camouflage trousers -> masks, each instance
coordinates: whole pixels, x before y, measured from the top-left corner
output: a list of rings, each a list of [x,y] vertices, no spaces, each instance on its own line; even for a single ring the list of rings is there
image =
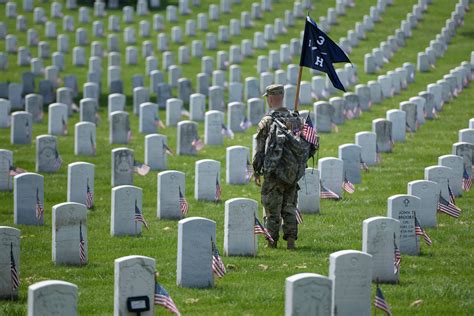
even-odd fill
[[[298,187],[297,183],[290,185],[277,181],[271,178],[266,178],[262,186],[261,195],[261,199],[265,212],[265,226],[274,240],[277,241],[279,238],[279,231],[281,226],[283,230],[283,239],[286,240],[290,237],[297,239],[298,231],[296,216],[296,208]],[[283,226],[281,224],[283,219]]]

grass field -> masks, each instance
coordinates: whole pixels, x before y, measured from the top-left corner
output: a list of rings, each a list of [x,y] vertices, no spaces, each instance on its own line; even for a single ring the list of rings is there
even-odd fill
[[[383,155],[382,164],[363,174],[363,183],[356,186],[356,193],[337,202],[322,200],[320,215],[306,215],[300,229],[297,252],[288,252],[281,244],[279,249],[267,249],[261,236],[257,258],[223,257],[229,273],[217,282],[215,288],[204,291],[176,287],[177,222],[156,219],[156,172],[143,177],[135,176],[135,185],[143,189],[143,213],[151,228],[140,237],[110,238],[110,150],[122,146],[109,144],[106,116],[107,95],[101,96],[101,124],[97,128],[97,157],[77,157],[73,155],[74,136],[59,137],[59,150],[65,163],[58,173],[45,175],[45,226],[18,226],[22,233],[21,248],[21,284],[19,301],[0,301],[0,315],[22,315],[26,313],[27,290],[29,285],[42,280],[55,279],[71,282],[79,286],[79,314],[84,315],[111,315],[113,310],[114,259],[129,255],[142,255],[156,258],[161,283],[167,288],[183,315],[282,315],[284,308],[284,283],[286,277],[303,271],[328,275],[329,254],[346,249],[361,250],[362,220],[374,216],[386,215],[387,198],[392,195],[406,193],[408,181],[423,179],[425,167],[436,165],[439,156],[451,153],[451,145],[458,140],[458,130],[467,127],[469,118],[474,117],[474,90],[473,83],[452,102],[445,105],[438,119],[428,122],[404,143],[397,143],[393,153]],[[418,257],[403,256],[399,284],[381,286],[394,315],[474,315],[473,218],[474,195],[470,192],[456,201],[464,211],[458,220],[439,214],[437,229],[427,229],[433,241],[432,247],[421,246],[423,252]],[[87,161],[95,164],[95,210],[88,214],[89,248],[89,264],[85,267],[53,266],[51,259],[51,207],[66,200],[67,174],[66,164],[77,161]],[[416,81],[398,95],[375,106],[356,120],[348,121],[335,133],[322,135],[320,157],[337,157],[338,145],[354,142],[354,133],[361,131],[370,131],[373,118],[385,117],[386,111],[424,90],[427,84],[434,82],[465,60],[469,62],[474,41],[474,19],[472,10],[466,13],[465,24],[459,28],[444,57],[437,61],[436,68],[427,73],[416,73]],[[226,139],[223,147],[206,147],[194,157],[179,156],[168,160],[168,168],[186,173],[186,193],[190,206],[189,216],[201,216],[217,221],[217,245],[222,251],[224,226],[224,203],[207,203],[194,200],[194,162],[200,159],[209,158],[221,161],[221,175],[225,174],[225,147],[238,144],[251,147],[251,137],[256,128],[252,128],[244,134],[237,134],[234,140]],[[417,52],[424,50],[445,24],[457,1],[434,0],[408,42],[382,70],[381,74],[402,66],[403,62],[416,63]],[[363,74],[363,57],[396,30],[416,0],[396,0],[383,15],[382,19],[353,52],[349,57],[358,66],[360,83],[376,79],[376,75]],[[336,41],[364,17],[377,1],[357,1],[331,30],[330,36]],[[227,50],[231,44],[240,45],[241,38],[253,39],[253,34],[278,17],[283,18],[285,9],[292,9],[292,1],[274,1],[273,12],[264,12],[264,18],[229,43],[218,43],[218,50]],[[28,146],[10,145],[8,130],[0,130],[0,147],[14,151],[15,165],[34,172],[35,145]],[[260,200],[258,187],[253,184],[243,186],[227,185],[223,182],[222,200],[240,197]],[[13,192],[0,192],[0,225],[13,226]],[[144,73],[144,59],[140,58],[137,66],[123,66],[122,70],[128,102],[127,111],[131,111],[131,76]],[[251,0],[242,0],[240,4],[234,4],[232,14],[221,14],[220,21],[209,22],[209,31],[216,32],[219,24],[227,24],[231,18],[240,19],[240,11],[250,11]],[[131,125],[135,136],[129,147],[134,149],[136,159],[143,161],[144,137],[138,133],[138,117],[131,115]],[[268,45],[268,49],[279,49],[280,44],[289,42],[292,37],[298,37],[305,23],[302,18],[287,33]],[[21,73],[29,68],[16,66],[16,56],[9,55],[9,72],[1,72],[2,80],[20,81]],[[269,54],[265,51],[255,51],[254,57],[245,59],[242,65],[242,77],[259,76],[255,67],[258,55]],[[201,68],[201,60],[193,57],[190,65],[182,65],[182,74],[194,81]],[[315,18],[325,15],[328,7],[334,6],[336,2],[319,0],[310,14]],[[81,89],[87,77],[87,68],[69,67],[62,75],[77,74]],[[28,27],[34,27],[44,39],[43,25],[33,25],[32,13],[22,13],[21,1],[17,1],[19,13],[28,17]],[[176,142],[176,128],[168,128],[158,132],[167,136],[170,145],[174,150]],[[5,4],[0,4],[0,15],[13,34],[16,21],[5,19]],[[47,133],[47,121],[33,126],[34,137]],[[202,0],[201,8],[193,8],[193,19],[198,12],[207,12],[209,4],[219,1]],[[91,25],[79,25],[76,11],[62,10],[75,18],[76,27],[87,27],[92,42]],[[184,27],[186,18],[179,16],[179,23],[165,25],[167,34],[175,24]],[[26,44],[26,33],[17,33],[19,46]],[[196,38],[185,40],[187,46],[193,39],[203,39],[205,33],[198,31]],[[76,113],[69,121],[70,131],[79,118]],[[305,71],[303,80],[311,80],[310,71]],[[56,20],[58,33],[62,32],[61,20]],[[51,52],[56,51],[56,40],[51,41]],[[76,37],[71,33],[70,37],[71,51]],[[121,15],[121,11],[107,10],[109,14]],[[122,42],[122,63],[125,59],[125,46]],[[415,300],[423,300],[418,306],[409,306]],[[72,53],[66,56],[67,64],[71,64]],[[177,53],[178,45],[172,44],[171,50]],[[217,51],[204,53],[215,58]],[[4,50],[5,41],[0,41],[0,51]],[[161,2],[177,5],[178,0]],[[204,128],[200,122],[199,132],[202,137]],[[135,23],[137,34],[139,17],[135,17]],[[49,17],[49,4],[40,4],[45,7]],[[103,84],[105,92],[106,74],[104,70]],[[137,46],[141,52],[141,41],[139,37]],[[161,66],[161,53],[155,52],[159,60]],[[167,314],[162,308],[156,314]],[[32,48],[32,55],[37,56],[36,49]],[[156,45],[156,35],[150,38]],[[108,65],[104,59],[103,70]]]

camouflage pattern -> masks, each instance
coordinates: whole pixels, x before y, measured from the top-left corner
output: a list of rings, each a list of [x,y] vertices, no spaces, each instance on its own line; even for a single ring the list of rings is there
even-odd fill
[[[272,84],[267,87],[265,92],[263,95],[263,96],[274,95],[283,95],[284,93],[284,86],[281,84]]]
[[[298,188],[297,183],[291,184],[286,184],[279,180],[271,177],[265,177],[262,187],[261,194],[261,200],[266,214],[265,221],[265,225],[274,240],[277,241],[279,237],[279,230],[281,226],[281,221],[283,218],[283,230],[284,234],[283,239],[287,240],[287,238],[292,237],[296,240],[297,236],[296,206],[297,198],[297,192]],[[256,140],[257,142],[256,151],[253,162],[254,170],[259,170],[255,166],[260,164],[259,160],[264,160],[266,141],[273,121],[270,115],[265,115],[258,124]],[[283,116],[291,116],[290,110],[284,108],[275,109]],[[257,171],[257,175],[260,175]]]

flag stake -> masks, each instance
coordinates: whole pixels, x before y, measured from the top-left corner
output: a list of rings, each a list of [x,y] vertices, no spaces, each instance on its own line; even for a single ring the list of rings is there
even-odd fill
[[[300,87],[302,76],[303,67],[301,65],[299,68],[298,78],[297,82],[296,93],[294,107],[294,111],[298,111],[298,104],[299,99]]]

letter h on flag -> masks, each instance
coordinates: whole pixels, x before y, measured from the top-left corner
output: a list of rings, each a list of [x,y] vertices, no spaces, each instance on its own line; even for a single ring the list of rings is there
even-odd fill
[[[335,43],[323,32],[319,29],[315,21],[308,16],[307,16],[306,21],[301,54],[300,65],[327,73],[327,74],[335,88],[346,91],[343,85],[339,79],[335,70],[332,64],[335,63],[347,62],[352,63],[342,49]]]

